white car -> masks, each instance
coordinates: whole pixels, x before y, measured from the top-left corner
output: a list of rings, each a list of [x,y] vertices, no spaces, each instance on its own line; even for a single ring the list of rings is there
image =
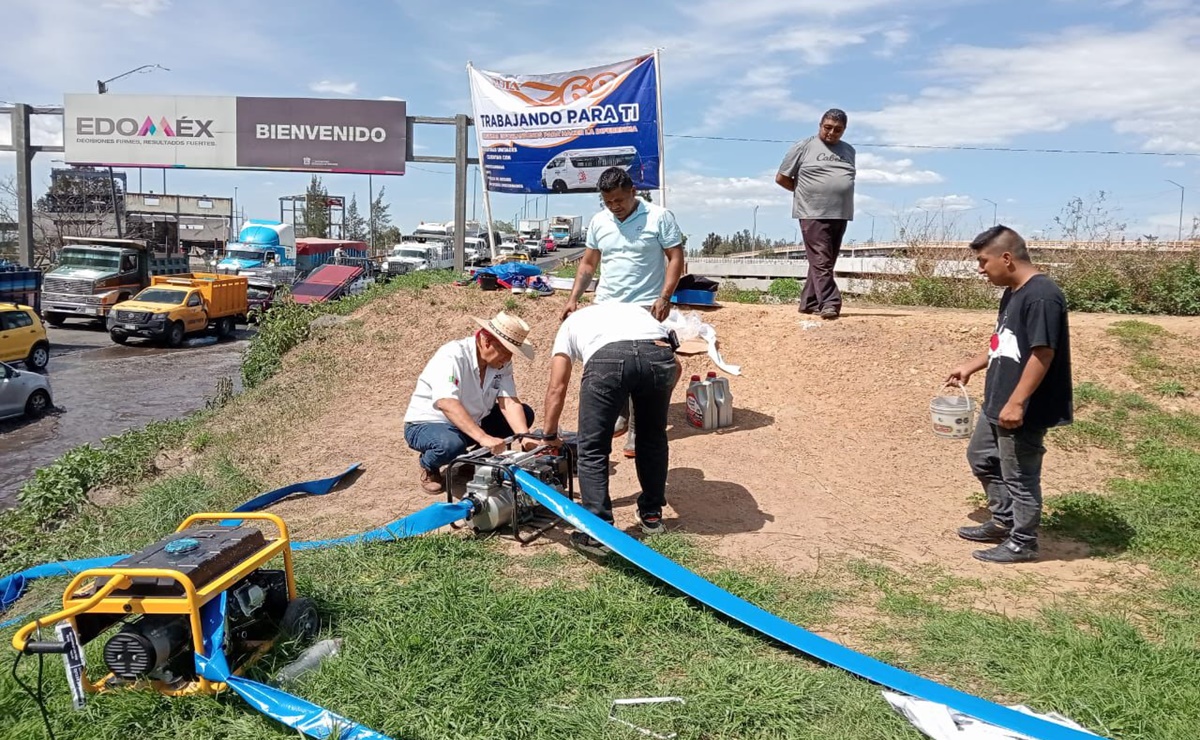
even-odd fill
[[[19,370],[5,363],[0,363],[0,420],[23,415],[31,419],[39,418],[53,407],[50,384],[48,377],[34,372]]]

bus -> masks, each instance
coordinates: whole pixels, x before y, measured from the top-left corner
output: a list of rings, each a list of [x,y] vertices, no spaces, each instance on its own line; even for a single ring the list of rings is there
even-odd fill
[[[635,184],[643,181],[642,161],[636,148],[632,146],[566,150],[553,157],[543,168],[541,185],[557,193],[597,191],[596,184],[601,174],[611,167],[623,167],[628,171]]]

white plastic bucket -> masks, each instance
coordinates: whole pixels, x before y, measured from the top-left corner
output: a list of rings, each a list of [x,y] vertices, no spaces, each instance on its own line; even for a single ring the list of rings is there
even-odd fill
[[[959,392],[952,395],[940,394],[932,399],[929,406],[933,431],[936,436],[949,439],[962,439],[969,438],[973,430],[975,404],[961,384],[947,384],[941,389],[954,388]]]

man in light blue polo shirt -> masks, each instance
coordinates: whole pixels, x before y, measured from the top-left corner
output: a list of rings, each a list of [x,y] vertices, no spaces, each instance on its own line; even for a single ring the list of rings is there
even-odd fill
[[[624,167],[611,167],[602,173],[597,183],[606,209],[594,215],[589,224],[585,254],[579,264],[574,284],[561,318],[565,319],[578,309],[578,300],[600,266],[601,273],[595,296],[596,303],[621,302],[645,306],[658,321],[666,320],[671,308],[670,300],[684,271],[683,237],[672,211],[638,198],[633,181]],[[624,451],[626,457],[635,457],[633,418],[628,419],[628,437]],[[618,422],[617,434],[623,430]]]
[[[563,320],[578,308],[578,300],[600,266],[601,274],[595,297],[597,303],[614,301],[648,306],[657,320],[663,321],[670,312],[670,300],[684,271],[683,238],[673,213],[664,208],[638,198],[631,178],[623,168],[611,167],[600,176],[598,184],[606,209],[596,214],[589,223],[586,246],[567,305],[562,314]]]

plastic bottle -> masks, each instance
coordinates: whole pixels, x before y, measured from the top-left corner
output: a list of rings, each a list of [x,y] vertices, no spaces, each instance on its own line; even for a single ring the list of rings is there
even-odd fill
[[[689,423],[694,427],[701,429],[713,429],[717,428],[718,415],[715,400],[713,396],[711,383],[707,381],[702,381],[698,375],[693,375],[687,391],[687,415]]]
[[[276,684],[281,685],[295,681],[303,675],[317,668],[325,659],[337,655],[340,650],[342,639],[326,639],[314,644],[304,651],[297,659],[280,670],[276,677]]]
[[[712,389],[712,393],[717,409],[717,428],[723,428],[733,425],[733,400],[728,379],[723,377],[718,377],[715,371],[708,371],[707,379]]]

